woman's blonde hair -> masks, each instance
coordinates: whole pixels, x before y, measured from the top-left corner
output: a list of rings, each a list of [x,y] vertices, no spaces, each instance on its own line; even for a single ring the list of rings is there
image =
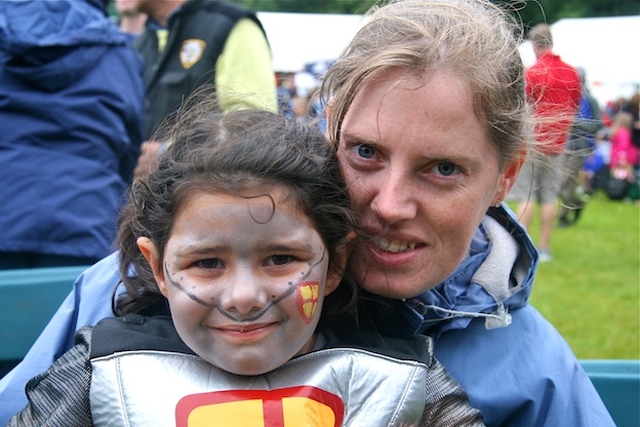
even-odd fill
[[[334,143],[339,143],[341,124],[357,93],[365,86],[380,76],[382,72],[397,69],[406,70],[408,75],[426,78],[439,70],[451,73],[467,84],[472,92],[476,115],[487,124],[487,131],[498,150],[502,167],[519,155],[531,140],[531,118],[525,96],[524,66],[518,49],[523,33],[513,14],[485,0],[395,0],[371,9],[365,18],[366,22],[336,62],[326,74],[322,88],[322,96],[330,102],[328,122],[329,136]]]

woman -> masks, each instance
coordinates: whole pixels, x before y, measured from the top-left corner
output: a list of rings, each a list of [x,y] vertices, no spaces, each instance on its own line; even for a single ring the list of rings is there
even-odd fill
[[[524,93],[524,69],[517,51],[516,28],[500,9],[483,0],[407,0],[376,9],[327,76],[322,92],[331,99],[330,138],[337,143],[342,171],[355,208],[360,211],[368,236],[354,254],[351,267],[365,290],[388,298],[371,297],[368,319],[375,327],[399,334],[427,333],[434,338],[436,356],[469,393],[472,405],[482,411],[487,425],[541,426],[546,425],[614,425],[597,393],[564,340],[536,310],[527,304],[537,263],[537,253],[529,237],[502,201],[518,174],[529,139],[529,122]],[[3,399],[17,385],[50,364],[42,354],[50,354],[72,336],[78,322],[92,323],[112,313],[107,309],[109,291],[118,283],[113,256],[90,268],[76,284],[77,297],[71,295],[20,366],[0,386]],[[80,318],[60,325],[71,310]],[[25,399],[19,389],[10,400]]]
[[[483,0],[410,0],[391,3],[372,13],[367,22],[326,75],[323,87],[324,98],[330,99],[329,134],[336,144],[344,178],[355,208],[362,214],[362,227],[370,234],[352,256],[351,268],[366,291],[404,302],[372,297],[367,315],[375,328],[399,334],[425,333],[434,337],[436,356],[469,393],[472,405],[482,410],[487,425],[613,425],[611,418],[565,341],[528,302],[538,256],[527,234],[502,203],[520,171],[530,137],[530,117],[526,107],[523,64],[517,50],[519,28],[501,9]]]

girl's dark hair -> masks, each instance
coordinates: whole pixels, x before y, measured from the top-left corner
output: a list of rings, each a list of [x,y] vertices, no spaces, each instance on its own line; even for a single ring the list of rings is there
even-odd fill
[[[156,283],[150,266],[138,248],[136,240],[143,236],[149,238],[157,247],[161,266],[165,247],[171,233],[176,213],[189,195],[197,191],[220,191],[241,195],[244,189],[276,185],[286,187],[303,213],[308,216],[325,243],[329,256],[330,268],[335,269],[335,250],[344,243],[349,232],[355,230],[356,222],[340,172],[334,148],[316,128],[296,122],[266,111],[256,110],[235,111],[224,114],[219,113],[212,98],[202,94],[192,96],[176,115],[173,125],[166,126],[165,140],[171,141],[171,145],[161,158],[159,165],[146,180],[134,182],[130,191],[129,201],[120,215],[118,237],[120,253],[119,270],[127,291],[116,302],[115,315],[143,312],[165,302]],[[335,305],[325,303],[323,314],[337,310],[341,315],[350,308],[355,298],[355,285],[349,280],[344,280],[339,289],[341,296]]]

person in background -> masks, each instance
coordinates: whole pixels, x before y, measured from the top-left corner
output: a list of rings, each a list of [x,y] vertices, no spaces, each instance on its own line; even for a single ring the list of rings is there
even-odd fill
[[[64,426],[115,425],[193,425],[205,417],[222,420],[208,425],[403,426],[484,426],[480,412],[470,407],[467,396],[434,358],[430,338],[391,339],[331,325],[332,313],[352,313],[355,284],[349,280],[341,282],[348,254],[348,244],[356,224],[332,145],[314,127],[301,125],[273,113],[255,110],[214,113],[206,101],[184,109],[171,133],[174,143],[146,182],[136,181],[120,220],[119,244],[121,272],[136,271],[138,276],[123,276],[127,290],[117,301],[118,316],[79,330],[76,345],[26,385],[30,403],[7,424],[11,427],[42,425]]]
[[[633,145],[640,151],[640,92],[636,91],[631,97],[626,110],[632,115],[631,138]],[[634,167],[634,181],[633,188],[630,192],[631,194],[631,198],[635,198],[636,205],[640,206],[640,162]]]
[[[582,94],[582,84],[577,70],[562,61],[559,56],[554,54],[551,30],[547,24],[538,24],[529,31],[528,36],[532,44],[537,61],[526,72],[526,87],[528,99],[534,110],[536,121],[536,148],[531,152],[509,198],[518,201],[517,215],[524,227],[529,228],[533,218],[536,204],[540,203],[540,238],[538,244],[541,263],[553,260],[550,249],[552,233],[556,217],[559,191],[563,181],[562,174],[562,161],[570,126],[575,120]]]
[[[433,337],[436,356],[468,393],[472,405],[481,411],[488,426],[611,426],[615,425],[589,379],[562,336],[529,303],[539,256],[530,238],[503,201],[517,176],[531,138],[522,61],[518,51],[519,27],[510,14],[486,0],[404,0],[371,10],[367,21],[327,75],[321,95],[328,101],[329,136],[338,149],[338,159],[353,206],[361,215],[362,240],[356,243],[348,269],[366,290],[363,325],[370,324],[380,332],[405,336],[424,334]],[[81,327],[112,315],[111,295],[122,291],[115,253],[85,271],[21,364],[0,381],[0,398],[7,403],[0,416],[11,416],[25,404],[24,383],[72,346],[74,332]]]
[[[633,122],[631,130],[632,136],[632,142],[636,148],[640,149],[640,92],[636,92],[630,97],[629,101],[625,110],[632,114]]]
[[[145,31],[136,40],[135,45],[145,61],[145,142],[135,175],[144,176],[157,164],[158,155],[166,146],[167,141],[158,141],[153,138],[154,129],[169,115],[175,112],[185,98],[198,87],[205,84],[215,84],[219,106],[224,112],[241,108],[261,108],[277,112],[276,81],[272,65],[271,51],[264,31],[255,13],[229,2],[213,0],[132,0],[131,9],[148,14]]]
[[[283,75],[280,79],[277,89],[278,113],[287,118],[291,118],[295,117],[293,110],[293,102],[292,100],[296,93],[295,87],[293,83],[293,78],[289,75]]]
[[[585,160],[582,172],[583,186],[587,195],[592,196],[596,191],[605,189],[607,180],[609,175],[609,168],[611,148],[611,143],[609,139],[609,128],[605,126],[595,134],[594,148]]]
[[[106,4],[101,0],[22,1],[9,0],[0,2],[0,147],[0,194],[3,200],[0,216],[0,269],[9,269],[79,265],[90,265],[113,251],[117,217],[133,173],[142,140],[144,87],[142,62],[126,37],[106,15]]]
[[[584,69],[578,68],[582,84],[582,96],[577,117],[571,126],[562,164],[564,179],[559,194],[561,203],[558,218],[560,227],[567,227],[576,223],[579,218],[587,196],[583,181],[582,170],[586,158],[595,148],[595,135],[603,126],[600,108],[597,101],[591,94],[587,86],[586,77]]]
[[[618,178],[623,178],[631,182],[634,180],[633,173],[639,162],[639,150],[633,143],[632,136],[633,117],[631,113],[621,110],[614,116],[610,132],[611,149],[610,160],[610,174]]]
[[[117,22],[120,29],[125,33],[131,35],[133,39],[138,36],[143,32],[147,18],[146,14],[138,11],[134,6],[136,0],[115,0],[115,5],[118,16]]]

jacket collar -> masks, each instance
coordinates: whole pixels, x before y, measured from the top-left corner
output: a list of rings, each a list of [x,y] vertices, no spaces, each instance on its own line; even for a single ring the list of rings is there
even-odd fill
[[[367,320],[380,330],[402,335],[410,335],[416,333],[427,333],[436,339],[442,333],[449,330],[466,328],[474,318],[484,317],[486,328],[506,327],[511,323],[508,312],[526,305],[531,293],[538,261],[538,254],[532,241],[511,210],[504,205],[490,208],[472,240],[469,255],[449,278],[432,289],[416,297],[401,301],[388,300],[369,294],[364,294]]]

